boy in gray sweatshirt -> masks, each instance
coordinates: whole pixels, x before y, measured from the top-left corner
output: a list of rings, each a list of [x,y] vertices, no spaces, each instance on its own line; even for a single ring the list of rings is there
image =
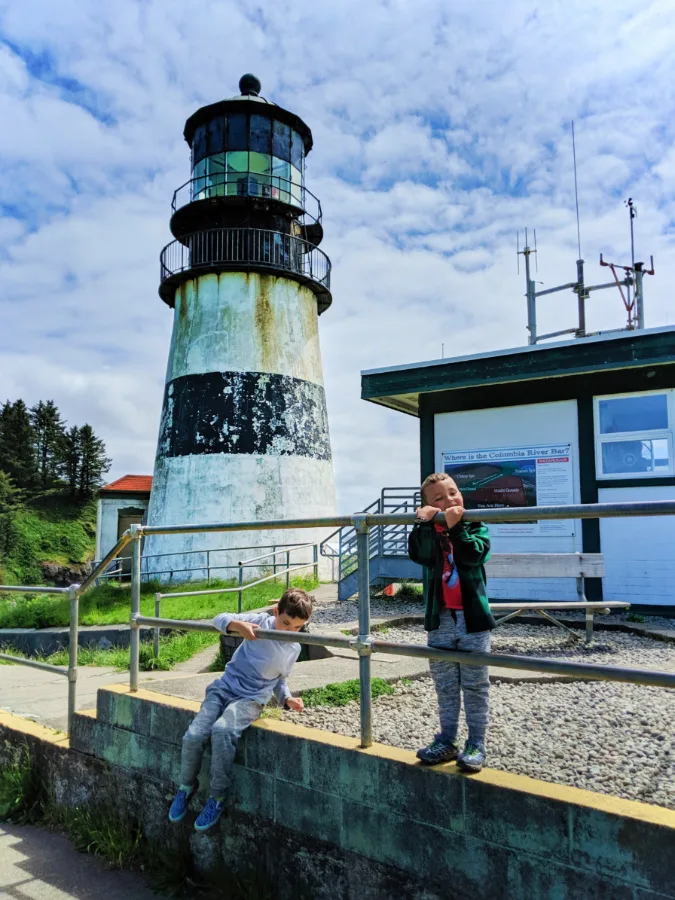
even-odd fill
[[[204,831],[216,824],[224,810],[226,792],[238,742],[242,734],[260,715],[273,694],[281,707],[298,711],[303,709],[302,698],[293,698],[285,681],[300,653],[300,644],[269,640],[257,640],[257,631],[270,629],[299,632],[312,615],[313,598],[301,589],[290,589],[284,593],[270,614],[219,614],[213,624],[222,632],[239,635],[244,638],[222,675],[207,688],[205,698],[198,713],[183,738],[179,789],[169,812],[170,822],[179,822],[187,814],[191,798],[197,789],[197,778],[207,740],[211,739],[210,796],[195,822],[195,830]]]

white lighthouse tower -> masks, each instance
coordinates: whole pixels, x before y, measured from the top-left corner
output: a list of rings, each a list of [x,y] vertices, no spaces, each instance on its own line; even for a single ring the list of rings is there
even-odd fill
[[[331,516],[335,514],[335,491],[318,330],[318,316],[330,306],[330,260],[318,247],[323,235],[320,202],[305,188],[305,157],[312,147],[311,129],[296,115],[259,96],[260,82],[250,74],[240,79],[240,96],[201,108],[186,121],[184,136],[191,149],[192,178],[174,193],[170,228],[176,239],[162,250],[160,296],[173,309],[174,321],[148,519],[150,526]],[[210,550],[211,575],[228,577],[217,549],[312,541],[326,535],[300,530],[292,532],[258,532],[149,536],[144,549],[147,572],[185,571],[181,578],[204,579],[204,552]]]

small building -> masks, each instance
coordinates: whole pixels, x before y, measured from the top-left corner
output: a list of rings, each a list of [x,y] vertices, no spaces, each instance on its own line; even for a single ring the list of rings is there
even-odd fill
[[[152,485],[152,476],[144,475],[126,475],[101,488],[97,511],[96,546],[96,559],[100,560],[116,543],[125,531],[133,524],[140,524],[146,521]],[[130,567],[124,562],[124,567],[127,571]]]
[[[420,478],[438,470],[450,473],[463,491],[466,509],[669,499],[675,498],[675,326],[613,333],[567,341],[372,370],[361,373],[363,399],[420,419]],[[606,578],[587,580],[587,598],[626,601],[634,605],[675,609],[675,517],[620,518],[599,520],[534,522],[491,526],[494,552],[603,552]],[[575,599],[574,582],[561,579],[502,580],[491,583],[492,599]]]

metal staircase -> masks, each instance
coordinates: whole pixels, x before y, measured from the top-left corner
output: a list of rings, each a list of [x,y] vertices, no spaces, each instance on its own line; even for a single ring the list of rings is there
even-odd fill
[[[400,525],[386,525],[370,529],[370,583],[381,587],[405,579],[422,579],[421,567],[411,562],[408,556],[408,537],[412,526]],[[321,545],[321,555],[338,560],[337,582],[339,600],[346,600],[358,591],[358,571],[356,531],[353,527],[340,529],[328,537]],[[398,487],[384,487],[379,498],[361,512],[377,514],[413,513],[421,504],[420,488]]]

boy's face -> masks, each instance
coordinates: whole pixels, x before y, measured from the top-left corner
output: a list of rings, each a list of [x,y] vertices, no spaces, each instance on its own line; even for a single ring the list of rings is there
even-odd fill
[[[463,507],[463,497],[456,484],[452,479],[449,478],[429,485],[425,488],[425,504],[436,508],[444,512],[453,507]]]
[[[306,624],[308,620],[290,616],[286,613],[280,613],[277,606],[273,610],[276,621],[276,629],[280,631],[284,631],[299,632],[302,627]]]

